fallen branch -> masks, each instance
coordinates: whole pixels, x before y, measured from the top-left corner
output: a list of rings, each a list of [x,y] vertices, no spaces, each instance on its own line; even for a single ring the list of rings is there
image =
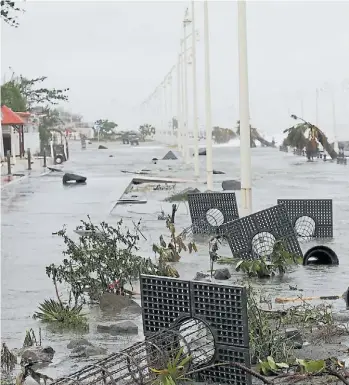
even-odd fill
[[[263,376],[257,372],[249,368],[242,364],[234,362],[230,362],[232,363],[221,363],[199,368],[200,369],[193,370],[184,374],[187,376],[198,373],[202,372],[203,370],[207,370],[216,368],[220,366],[231,366],[236,367],[242,370],[256,378],[260,379],[264,384],[269,385],[273,385],[273,382]]]
[[[344,384],[349,385],[349,381],[347,380],[346,379],[342,374],[336,371],[329,368],[326,369],[329,374],[336,377],[344,383]]]

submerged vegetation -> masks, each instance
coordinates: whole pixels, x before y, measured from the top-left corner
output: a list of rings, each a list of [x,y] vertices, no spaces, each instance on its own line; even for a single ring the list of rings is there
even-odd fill
[[[289,269],[291,267],[302,263],[303,258],[288,252],[281,241],[276,241],[273,247],[273,250],[271,254],[267,256],[261,256],[260,258],[252,260],[240,260],[236,265],[236,271],[241,271],[245,273],[250,277],[267,278],[272,277],[276,275],[284,275]]]
[[[181,235],[176,234],[174,223],[175,209],[172,214],[166,218],[166,226],[169,231],[169,242],[166,242],[164,236],[160,236],[160,245],[153,245],[153,250],[157,258],[154,262],[149,258],[145,258],[138,255],[139,230],[140,222],[135,227],[135,233],[126,228],[121,219],[114,227],[102,221],[99,225],[93,224],[90,218],[86,221],[82,220],[76,231],[80,234],[77,242],[68,235],[65,227],[54,234],[63,239],[66,248],[63,252],[64,258],[61,265],[52,264],[46,267],[46,274],[52,281],[55,289],[56,299],[46,299],[35,313],[34,318],[47,323],[54,323],[63,327],[88,329],[87,317],[83,313],[83,306],[88,303],[99,302],[100,297],[105,293],[112,293],[116,295],[133,296],[133,282],[137,280],[141,274],[147,274],[160,276],[179,277],[178,271],[169,263],[178,262],[183,251],[196,251],[196,245],[192,242],[186,243]],[[63,300],[58,288],[63,285],[67,292]]]
[[[288,272],[291,267],[301,264],[303,260],[303,258],[287,251],[282,241],[276,241],[273,246],[272,252],[265,255],[261,255],[257,258],[251,259],[241,259],[237,256],[230,258],[221,257],[218,252],[222,239],[219,237],[215,237],[210,242],[210,246],[211,274],[212,276],[213,269],[213,265],[216,261],[219,264],[229,264],[235,266],[235,270],[244,273],[249,277],[266,278],[270,278],[276,275],[283,275]]]

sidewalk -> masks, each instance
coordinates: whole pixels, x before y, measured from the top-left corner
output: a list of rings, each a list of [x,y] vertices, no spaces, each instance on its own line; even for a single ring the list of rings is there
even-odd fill
[[[49,171],[43,167],[43,159],[32,158],[31,170],[28,170],[28,160],[24,158],[17,158],[15,165],[11,164],[11,175],[8,175],[8,167],[6,162],[1,162],[1,189],[8,185],[16,182],[31,175],[41,175]],[[47,158],[47,165],[50,166],[51,162],[51,158]]]

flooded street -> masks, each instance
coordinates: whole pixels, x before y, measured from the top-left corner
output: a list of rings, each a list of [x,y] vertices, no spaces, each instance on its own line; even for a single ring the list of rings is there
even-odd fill
[[[169,149],[153,144],[143,144],[133,147],[112,143],[107,144],[108,150],[97,150],[97,143],[92,144],[85,150],[80,150],[80,143],[72,142],[70,160],[64,164],[64,169],[87,177],[87,185],[63,186],[60,174],[52,173],[39,177],[35,175],[2,190],[2,267],[1,271],[2,277],[2,339],[12,348],[21,347],[26,329],[33,328],[36,332],[41,324],[31,318],[39,303],[55,295],[52,283],[45,273],[45,265],[61,262],[64,246],[59,238],[51,234],[66,225],[70,235],[74,237],[73,229],[89,214],[94,223],[105,221],[112,226],[122,217],[132,229],[132,223],[142,219],[141,230],[147,240],[141,239],[141,255],[152,256],[152,244],[157,241],[160,234],[167,234],[164,221],[156,219],[162,209],[169,214],[172,205],[163,201],[171,192],[144,191],[148,204],[118,206],[112,210],[133,176],[121,170],[139,171],[143,168],[153,170],[155,175],[193,180],[193,165],[187,166],[180,161],[160,161],[155,166],[150,160],[155,157],[161,159]],[[340,266],[299,267],[281,279],[259,281],[271,296],[290,296],[289,285],[301,287],[304,296],[340,295],[347,289],[349,264],[347,240],[349,224],[349,180],[347,167],[320,160],[308,163],[305,158],[267,148],[254,148],[252,152],[253,182],[253,210],[257,211],[275,205],[279,198],[333,199],[334,219],[334,238],[328,245],[338,254]],[[51,345],[56,351],[54,363],[44,371],[54,376],[77,369],[77,363],[68,358],[67,344],[72,337],[69,333],[61,334],[53,332],[42,326],[42,337],[45,345]],[[213,147],[214,170],[224,171],[226,175],[214,175],[215,191],[221,191],[221,181],[228,179],[240,179],[240,160],[239,147],[223,146]],[[205,271],[209,269],[208,247],[206,243],[198,243],[198,254],[183,256],[177,267],[182,279],[193,279],[197,271]],[[96,322],[105,319],[98,308],[92,308],[90,330],[88,337],[90,341],[105,345],[109,352],[117,351],[136,340],[131,338],[121,339],[96,333]],[[181,203],[176,218],[176,227],[178,232],[191,224],[187,203]],[[205,157],[200,157],[202,183],[177,184],[176,192],[190,186],[205,190]],[[332,302],[338,311],[346,308],[343,300]],[[235,282],[242,277],[231,268],[233,275],[229,282]],[[311,247],[313,243],[301,243],[304,252]],[[220,253],[230,257],[228,248],[223,248]],[[141,329],[141,320],[139,316],[136,321]],[[237,193],[238,202],[241,196]]]

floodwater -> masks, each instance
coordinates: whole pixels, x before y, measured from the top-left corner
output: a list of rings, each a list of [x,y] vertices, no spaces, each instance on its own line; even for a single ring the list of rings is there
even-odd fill
[[[193,180],[193,165],[188,166],[180,161],[160,161],[156,166],[151,163],[152,157],[162,158],[169,149],[155,144],[142,144],[137,148],[109,142],[107,150],[97,150],[97,143],[92,144],[85,150],[80,150],[80,143],[74,141],[71,145],[71,159],[64,165],[64,169],[87,176],[87,185],[66,187],[62,185],[61,177],[52,173],[40,177],[35,175],[16,184],[8,186],[2,190],[1,243],[2,258],[1,281],[2,298],[1,331],[3,340],[12,348],[21,348],[26,329],[33,328],[36,332],[41,324],[31,318],[40,301],[55,296],[53,285],[45,273],[45,266],[62,260],[63,243],[53,233],[66,225],[72,237],[76,236],[73,230],[80,220],[90,215],[94,224],[104,220],[113,226],[122,216],[131,228],[141,217],[142,223],[140,228],[146,240],[141,237],[141,253],[145,256],[152,256],[152,244],[157,241],[160,234],[167,234],[164,221],[159,221],[157,217],[161,210],[170,213],[172,204],[161,201],[172,193],[167,191],[155,192],[145,188],[140,194],[148,200],[147,204],[119,206],[112,210],[117,200],[133,177],[120,170],[139,171],[146,168],[163,177],[173,177]],[[262,281],[264,293],[272,298],[279,296],[296,296],[297,292],[289,292],[289,284],[303,290],[302,295],[340,295],[348,288],[349,255],[346,238],[349,234],[349,180],[347,167],[324,161],[308,163],[306,159],[267,148],[254,148],[252,152],[254,212],[276,204],[278,198],[333,198],[334,218],[334,238],[329,245],[339,256],[340,266],[323,267],[298,267],[282,279]],[[42,330],[43,345],[52,345],[56,352],[54,363],[44,371],[54,377],[76,370],[87,362],[71,360],[66,345],[74,336],[66,333],[62,334],[51,331],[44,326]],[[220,192],[222,179],[239,179],[240,171],[239,148],[224,145],[213,147],[214,170],[224,171],[226,175],[214,175],[214,188]],[[96,333],[96,324],[107,319],[96,307],[91,309],[90,333],[86,336],[91,342],[107,347],[109,352],[115,352],[137,341],[132,337],[122,339]],[[198,254],[184,255],[176,267],[183,279],[192,279],[198,271],[207,271],[209,267],[208,247],[207,242],[198,243]],[[187,203],[181,203],[176,219],[176,225],[178,232],[191,224]],[[201,182],[177,185],[177,192],[190,185],[205,191],[205,157],[200,157],[201,167]],[[338,312],[346,307],[343,300],[332,302]],[[241,276],[233,272],[230,283],[241,280]],[[311,242],[301,245],[304,252],[311,247]],[[222,249],[222,255],[229,256],[229,251],[226,247]],[[134,320],[141,327],[141,320],[139,316]]]

